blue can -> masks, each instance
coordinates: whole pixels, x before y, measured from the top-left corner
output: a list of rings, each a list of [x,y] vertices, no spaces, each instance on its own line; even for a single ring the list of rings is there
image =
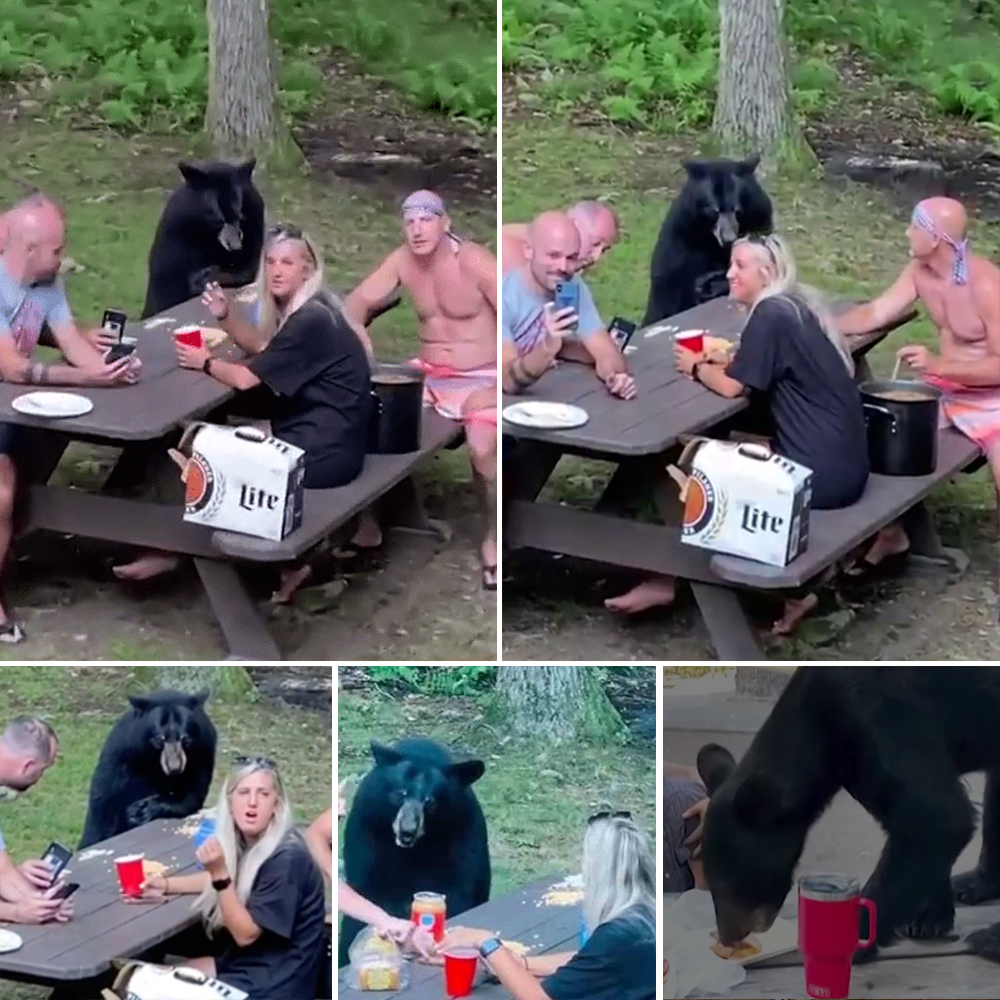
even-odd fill
[[[193,842],[196,849],[206,842],[210,837],[214,836],[216,829],[215,820],[210,818],[204,818],[194,834]],[[197,861],[197,867],[202,870],[204,866]]]
[[[581,909],[579,932],[579,945],[581,949],[583,948],[590,936],[589,928],[587,926],[585,918]]]

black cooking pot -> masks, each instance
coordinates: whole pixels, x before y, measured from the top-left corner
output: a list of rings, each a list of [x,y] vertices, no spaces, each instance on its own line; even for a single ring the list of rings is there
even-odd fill
[[[402,364],[376,364],[372,374],[373,393],[377,398],[373,416],[371,452],[383,454],[399,454],[420,450],[424,384],[424,372]]]
[[[870,468],[873,473],[896,476],[921,476],[931,474],[936,469],[939,414],[941,392],[932,386],[908,380],[874,380],[861,384],[860,389],[866,421]]]

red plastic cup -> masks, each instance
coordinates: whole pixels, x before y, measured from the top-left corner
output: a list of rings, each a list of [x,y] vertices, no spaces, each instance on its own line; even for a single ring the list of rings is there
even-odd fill
[[[447,950],[443,953],[445,986],[447,996],[451,998],[464,997],[471,994],[478,963],[478,951],[472,948],[455,947]]]
[[[803,957],[806,989],[809,996],[823,1000],[846,1000],[850,994],[850,983],[853,959],[856,952],[873,944],[876,936],[876,907],[872,901],[861,896],[859,880],[840,874],[813,874],[800,877],[798,911],[799,933],[799,949]],[[860,913],[863,908],[869,913],[869,933],[866,940],[859,940]]]
[[[686,349],[696,353],[701,353],[704,348],[704,330],[696,329],[682,331],[676,334],[674,338],[675,342]]]
[[[142,895],[142,884],[144,880],[143,864],[144,854],[131,855],[119,857],[114,859],[122,892],[128,896],[137,897]]]
[[[204,344],[202,329],[198,326],[184,326],[176,329],[173,334],[176,343],[199,349],[203,348]]]

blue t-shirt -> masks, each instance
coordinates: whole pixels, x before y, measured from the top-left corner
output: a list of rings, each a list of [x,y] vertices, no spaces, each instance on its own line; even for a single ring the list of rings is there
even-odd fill
[[[553,301],[553,296],[543,297],[527,287],[522,270],[518,268],[503,277],[501,293],[502,303],[502,340],[514,342],[520,357],[532,351],[545,334],[544,311],[546,304]],[[579,288],[578,328],[574,336],[583,342],[603,329],[603,323],[598,313],[590,290],[581,278],[571,279]]]
[[[0,259],[0,336],[12,337],[19,351],[26,357],[32,357],[42,328],[46,321],[52,326],[71,321],[71,315],[61,280],[57,277],[53,284],[25,286],[13,279]]]

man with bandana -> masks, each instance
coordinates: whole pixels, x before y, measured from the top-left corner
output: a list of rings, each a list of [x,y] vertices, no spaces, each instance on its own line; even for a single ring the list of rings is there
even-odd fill
[[[402,205],[404,244],[391,253],[344,301],[345,312],[366,327],[378,306],[400,287],[407,289],[417,312],[421,351],[411,363],[425,372],[425,403],[449,418],[462,421],[469,447],[474,482],[487,528],[481,549],[483,587],[497,589],[496,514],[497,391],[497,260],[487,248],[454,235],[442,198],[430,191],[416,191]]]
[[[1000,496],[1000,269],[986,258],[968,252],[967,215],[961,203],[950,198],[932,197],[917,204],[907,231],[911,259],[893,285],[875,300],[843,313],[836,322],[844,335],[855,335],[877,330],[902,317],[918,301],[922,302],[939,333],[939,354],[917,344],[900,348],[897,357],[942,392],[942,417],[981,447],[990,463]],[[861,576],[884,571],[905,559],[910,540],[899,522],[885,527],[853,572]]]

